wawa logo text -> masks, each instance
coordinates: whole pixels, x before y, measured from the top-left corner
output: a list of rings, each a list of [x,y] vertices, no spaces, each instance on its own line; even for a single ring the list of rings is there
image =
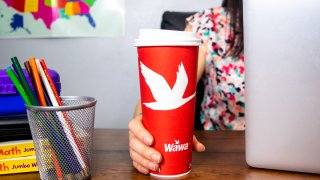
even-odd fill
[[[180,141],[179,140],[175,140],[175,143],[168,144],[164,144],[165,152],[176,152],[188,150],[189,146],[189,143],[180,144]]]

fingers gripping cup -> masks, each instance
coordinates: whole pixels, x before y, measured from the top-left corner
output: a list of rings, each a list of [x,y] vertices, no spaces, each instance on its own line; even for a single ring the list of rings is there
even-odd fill
[[[161,153],[163,158],[160,164],[160,172],[153,171],[149,174],[160,177],[178,177],[187,174],[191,169],[194,116],[197,72],[197,68],[198,50],[200,42],[192,32],[173,31],[165,30],[145,29],[140,31],[139,39],[135,40],[135,45],[138,51],[138,58],[141,100],[143,118],[142,121],[146,129],[153,135],[154,139],[153,147]]]

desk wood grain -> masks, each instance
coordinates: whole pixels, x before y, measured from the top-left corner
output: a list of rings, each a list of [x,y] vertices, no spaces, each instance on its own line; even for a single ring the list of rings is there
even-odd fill
[[[189,174],[179,179],[202,179],[206,180],[211,179],[271,179],[320,179],[320,175],[304,173],[270,170],[252,168],[248,166],[245,161],[244,138],[244,132],[240,131],[197,131],[195,133],[199,139],[206,145],[206,151],[202,153],[193,153],[192,171]],[[128,130],[102,129],[95,129],[94,136],[94,144],[92,162],[92,179],[111,179],[116,180],[137,179],[141,180],[148,179],[154,179],[156,178],[141,174],[134,169],[128,151]],[[23,174],[0,176],[0,180],[25,179],[39,179],[39,173],[26,173]]]

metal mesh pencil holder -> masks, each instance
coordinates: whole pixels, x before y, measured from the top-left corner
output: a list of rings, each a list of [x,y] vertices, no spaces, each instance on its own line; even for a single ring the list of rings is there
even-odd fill
[[[89,97],[71,96],[61,97],[63,106],[59,106],[55,107],[51,106],[44,107],[40,106],[26,106],[28,118],[34,143],[36,151],[36,155],[37,163],[41,179],[89,179],[91,172],[92,139],[95,115],[95,106],[97,101],[93,98]]]

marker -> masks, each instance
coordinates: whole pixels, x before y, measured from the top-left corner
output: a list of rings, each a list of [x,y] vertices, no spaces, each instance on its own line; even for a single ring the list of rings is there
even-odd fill
[[[23,88],[23,87],[17,78],[10,66],[6,68],[6,72],[13,83],[20,94],[27,105],[32,105],[29,98],[28,97],[24,89]]]

